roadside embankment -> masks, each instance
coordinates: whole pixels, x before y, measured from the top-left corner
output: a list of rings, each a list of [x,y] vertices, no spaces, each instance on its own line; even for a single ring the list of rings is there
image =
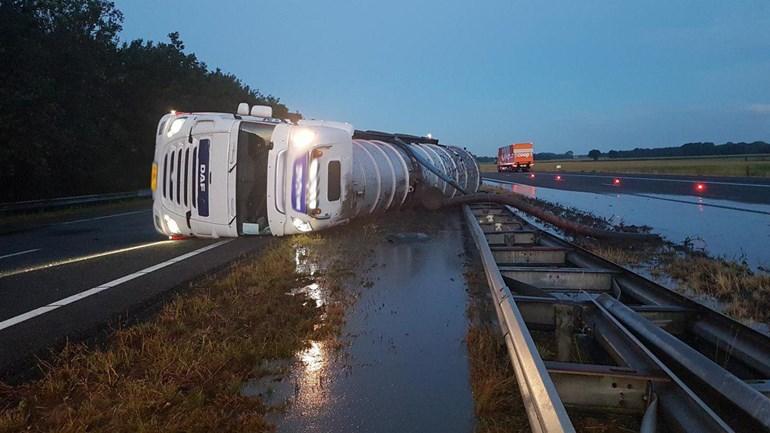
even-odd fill
[[[223,271],[193,284],[189,290],[176,296],[152,319],[114,332],[104,344],[71,344],[40,365],[40,379],[16,386],[0,384],[0,432],[35,431],[79,432],[84,431],[134,432],[139,431],[269,431],[265,416],[271,409],[259,399],[243,395],[238,391],[247,379],[271,374],[269,360],[292,357],[307,346],[310,340],[336,335],[342,320],[340,301],[332,295],[326,304],[319,306],[303,288],[313,284],[320,284],[333,294],[345,275],[344,266],[328,265],[322,271],[302,266],[304,258],[320,248],[325,241],[321,236],[298,236],[275,241],[258,256],[244,258]]]

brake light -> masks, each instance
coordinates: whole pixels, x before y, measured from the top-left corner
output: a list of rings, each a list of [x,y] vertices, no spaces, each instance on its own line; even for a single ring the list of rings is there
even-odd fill
[[[616,186],[621,184],[621,180],[618,178],[614,178],[613,181],[613,185],[617,185]]]
[[[560,175],[556,175],[555,178],[556,181],[561,181],[562,177]]]
[[[528,176],[531,178],[535,178],[535,174],[533,173]]]
[[[706,188],[705,184],[703,183],[696,183],[695,186],[696,191],[699,192],[704,192]]]

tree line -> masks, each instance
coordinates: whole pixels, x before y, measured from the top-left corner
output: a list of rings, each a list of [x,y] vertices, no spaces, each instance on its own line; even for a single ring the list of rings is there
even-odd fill
[[[680,157],[728,155],[770,154],[770,143],[762,141],[756,141],[751,143],[741,142],[736,143],[730,142],[719,144],[715,144],[711,142],[698,142],[688,143],[675,147],[647,148],[637,148],[630,150],[611,150],[607,152],[603,152],[598,149],[592,149],[586,156],[593,159],[606,158],[645,158],[668,157]],[[574,151],[568,151],[564,153],[556,153],[546,152],[534,153],[535,161],[575,159]],[[477,157],[478,162],[496,162],[496,157]]]
[[[0,202],[83,194],[135,190],[148,187],[150,167],[153,158],[155,131],[159,117],[173,108],[185,111],[217,111],[232,112],[239,102],[272,105],[275,117],[288,117],[288,109],[279,100],[245,84],[235,76],[216,69],[212,70],[192,53],[187,53],[178,33],[170,33],[167,42],[136,40],[122,43],[118,38],[123,18],[122,13],[109,0],[0,0],[0,56],[4,64],[0,73]]]
[[[770,143],[762,141],[756,141],[751,143],[741,142],[736,143],[730,142],[720,144],[716,144],[712,142],[699,142],[687,143],[677,147],[645,148],[636,148],[632,150],[611,150],[607,152],[602,152],[598,149],[594,149],[589,152],[588,156],[594,159],[605,157],[613,159],[616,158],[640,158],[673,157],[707,156],[722,155],[734,155],[765,154],[770,153]]]

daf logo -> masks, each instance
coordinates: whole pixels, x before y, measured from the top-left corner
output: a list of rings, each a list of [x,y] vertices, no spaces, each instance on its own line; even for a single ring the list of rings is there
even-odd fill
[[[199,187],[201,192],[205,192],[206,190],[206,164],[200,164],[199,169]]]

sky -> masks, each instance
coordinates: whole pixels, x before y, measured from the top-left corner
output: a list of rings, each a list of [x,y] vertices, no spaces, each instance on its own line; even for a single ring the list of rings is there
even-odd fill
[[[514,142],[533,141],[537,152],[576,152],[643,147],[677,146],[687,142],[770,141],[770,1],[753,1],[517,1],[392,0],[384,1],[275,1],[239,0],[169,2],[154,0],[116,0],[125,17],[121,39],[167,40],[167,33],[178,31],[188,50],[208,65],[234,74],[253,87],[277,97],[291,109],[311,118],[351,122],[356,128],[419,134],[431,133],[443,143],[464,146],[478,155],[494,155],[498,147]]]

